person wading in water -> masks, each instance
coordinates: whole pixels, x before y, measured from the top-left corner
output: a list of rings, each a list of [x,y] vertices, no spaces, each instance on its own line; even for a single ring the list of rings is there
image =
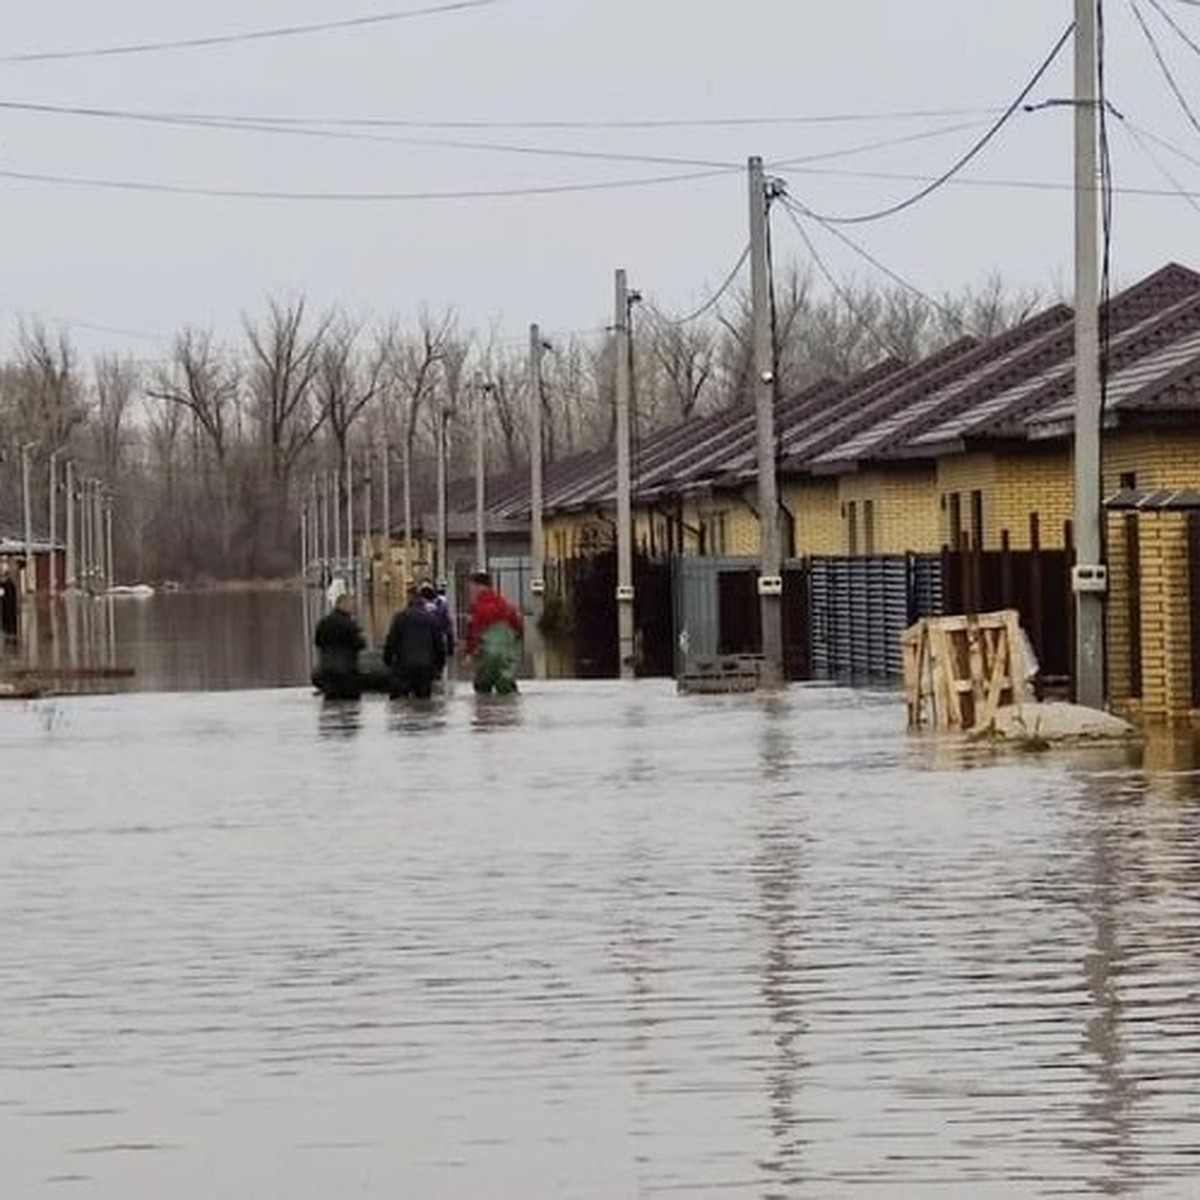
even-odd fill
[[[524,631],[524,624],[520,613],[493,588],[490,576],[485,572],[477,572],[470,578],[471,609],[467,636],[467,649],[474,662],[474,690],[478,695],[508,695],[518,692],[516,679],[520,641]]]
[[[445,664],[445,641],[437,616],[429,609],[419,592],[410,592],[409,605],[394,616],[384,645],[383,658],[391,673],[391,699],[410,697],[426,701],[431,697],[434,680],[441,674]]]
[[[328,699],[347,700],[360,698],[362,690],[359,668],[359,655],[366,645],[365,638],[353,613],[354,601],[344,583],[338,579],[331,586],[328,594],[332,609],[317,623],[314,640],[318,653],[318,665],[313,677],[314,684]]]

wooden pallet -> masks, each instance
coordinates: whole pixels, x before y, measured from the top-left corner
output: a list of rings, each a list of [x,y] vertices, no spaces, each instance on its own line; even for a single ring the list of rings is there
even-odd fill
[[[963,732],[988,726],[999,707],[1030,699],[1025,648],[1026,641],[1016,610],[977,615],[923,619],[903,634],[904,674],[909,729],[919,730],[927,728]]]
[[[688,660],[677,684],[678,692],[693,694],[721,694],[744,693],[756,691],[760,685],[762,659],[758,656],[746,655],[729,655],[725,656],[698,656]]]

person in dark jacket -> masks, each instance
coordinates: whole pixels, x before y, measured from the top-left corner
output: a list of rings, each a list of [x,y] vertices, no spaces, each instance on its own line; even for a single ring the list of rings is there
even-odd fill
[[[427,607],[419,592],[413,591],[407,608],[397,613],[393,619],[384,645],[383,658],[392,675],[391,695],[393,699],[405,697],[427,700],[431,697],[434,680],[439,676],[445,664],[444,637],[437,618]]]
[[[348,591],[333,591],[333,606],[330,612],[317,623],[314,640],[318,651],[318,665],[314,675],[314,683],[328,699],[359,699],[362,690],[359,668],[359,655],[366,643],[360,626],[353,614],[353,599]]]
[[[445,661],[450,661],[455,654],[456,643],[453,619],[445,595],[435,588],[432,583],[426,582],[420,587],[420,596],[425,606],[435,617],[442,637]]]

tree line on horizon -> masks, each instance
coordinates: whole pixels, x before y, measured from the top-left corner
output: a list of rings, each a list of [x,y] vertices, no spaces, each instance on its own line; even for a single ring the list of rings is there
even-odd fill
[[[529,461],[526,430],[530,381],[527,348],[466,328],[452,311],[420,314],[416,322],[354,320],[338,307],[318,312],[303,299],[269,301],[263,314],[245,317],[240,338],[224,343],[202,328],[184,328],[161,362],[151,367],[112,353],[85,362],[67,331],[36,323],[24,325],[0,365],[0,532],[20,535],[22,524],[20,446],[32,443],[34,530],[48,532],[49,454],[73,460],[80,475],[100,479],[112,495],[118,576],[129,580],[268,579],[294,574],[299,558],[299,505],[314,476],[354,458],[357,487],[374,486],[378,512],[381,455],[390,447],[393,526],[399,524],[403,447],[408,446],[418,516],[431,506],[438,422],[446,420],[450,476],[471,472],[478,405],[483,404],[489,472],[513,471]],[[1010,289],[999,276],[934,301],[897,287],[851,281],[830,292],[794,266],[775,280],[775,323],[781,392],[786,396],[820,379],[848,377],[890,356],[912,362],[965,336],[992,337],[1029,316],[1046,301],[1036,289]],[[734,292],[727,304],[683,325],[645,303],[636,307],[632,326],[635,438],[750,399],[749,297]],[[612,444],[614,433],[614,340],[602,330],[596,337],[568,336],[542,356],[545,456],[549,461]]]

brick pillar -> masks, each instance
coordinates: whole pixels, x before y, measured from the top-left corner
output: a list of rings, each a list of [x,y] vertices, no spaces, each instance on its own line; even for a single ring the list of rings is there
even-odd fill
[[[1189,545],[1186,513],[1167,512],[1145,516],[1141,525],[1142,630],[1144,694],[1143,711],[1148,718],[1165,721],[1187,720],[1192,707]]]
[[[1132,648],[1130,637],[1129,565],[1127,559],[1124,512],[1108,513],[1107,524],[1107,560],[1109,576],[1109,589],[1107,609],[1107,660],[1108,680],[1107,689],[1110,703],[1114,710],[1123,713],[1128,711],[1132,694]]]

